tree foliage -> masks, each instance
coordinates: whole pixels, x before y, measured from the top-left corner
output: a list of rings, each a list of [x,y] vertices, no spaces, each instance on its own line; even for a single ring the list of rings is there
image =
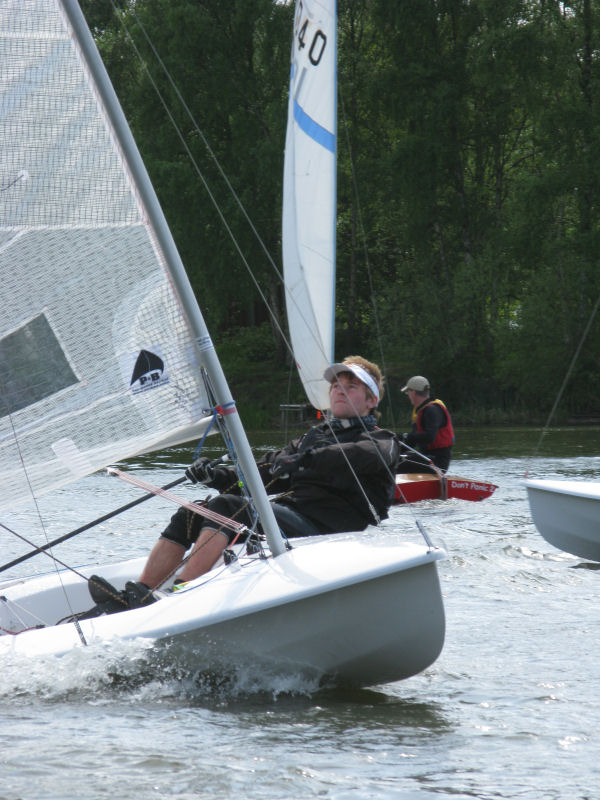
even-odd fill
[[[594,319],[583,342],[600,290],[600,6],[587,0],[339,0],[338,242],[336,333],[338,357],[356,351],[383,363],[393,392],[411,373],[427,374],[440,396],[465,413],[477,408],[513,413],[523,408],[539,418],[550,408],[577,353],[563,403],[563,413],[597,413],[600,402],[600,320]],[[271,335],[252,338],[256,360],[277,368],[289,360],[277,327],[285,328],[281,282],[265,250],[280,265],[281,183],[293,7],[270,0],[141,0],[121,4],[117,16],[109,0],[86,0],[83,5],[147,164],[211,330],[230,342],[255,325],[271,324]],[[251,220],[254,231],[220,172],[221,168]]]

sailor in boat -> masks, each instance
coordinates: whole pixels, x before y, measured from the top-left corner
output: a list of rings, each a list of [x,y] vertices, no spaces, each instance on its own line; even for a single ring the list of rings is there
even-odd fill
[[[280,450],[266,452],[257,463],[261,476],[269,494],[277,494],[271,502],[277,522],[287,538],[361,530],[387,517],[394,489],[394,467],[399,455],[399,446],[394,432],[378,427],[376,407],[383,396],[383,379],[378,366],[359,356],[350,356],[340,363],[331,364],[323,375],[329,383],[330,413],[326,419]],[[173,516],[152,550],[138,581],[128,583],[116,603],[103,609],[109,612],[138,607],[154,601],[153,589],[194,579],[211,569],[231,542],[233,534],[200,515],[182,507]],[[208,501],[204,507],[251,527],[253,522],[247,499],[241,494],[238,474],[231,466],[213,466],[208,458],[199,458],[185,472],[191,481],[219,490],[219,494]],[[90,586],[95,600],[103,582],[98,576],[93,576]],[[107,585],[109,598],[113,588]]]
[[[437,469],[446,472],[452,458],[452,447],[455,437],[450,413],[441,400],[431,396],[429,380],[422,376],[412,376],[401,391],[406,393],[413,407],[411,420],[412,424],[412,432],[400,434],[400,440],[411,447],[420,451],[422,455],[406,448],[395,471],[399,473],[437,473]]]

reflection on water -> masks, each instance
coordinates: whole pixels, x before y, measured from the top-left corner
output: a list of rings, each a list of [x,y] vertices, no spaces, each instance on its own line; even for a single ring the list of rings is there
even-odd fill
[[[538,457],[555,457],[559,458],[600,455],[600,427],[596,426],[553,427],[545,432],[542,428],[530,427],[492,427],[460,428],[456,429],[456,441],[454,447],[454,458],[497,458],[502,459],[507,458],[532,459]]]
[[[594,562],[581,562],[581,563],[570,565],[574,568],[584,569],[593,571],[596,570],[600,570],[600,563]]]
[[[551,428],[545,431],[541,428],[529,427],[485,428],[459,428],[456,433],[455,457],[466,458],[523,458],[527,459],[539,457],[559,458],[600,455],[600,426],[573,426]]]

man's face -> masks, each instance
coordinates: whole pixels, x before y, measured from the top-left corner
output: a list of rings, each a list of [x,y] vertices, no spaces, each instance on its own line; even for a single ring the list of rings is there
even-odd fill
[[[330,406],[333,415],[338,418],[348,418],[368,415],[376,405],[375,399],[369,395],[366,385],[351,372],[341,372],[331,384],[330,389]]]

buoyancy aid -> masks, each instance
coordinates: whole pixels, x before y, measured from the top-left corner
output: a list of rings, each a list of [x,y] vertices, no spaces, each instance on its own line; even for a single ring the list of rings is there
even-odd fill
[[[446,421],[438,430],[436,437],[432,442],[425,445],[426,450],[431,450],[446,447],[450,447],[454,442],[455,436],[450,415],[445,405],[441,400],[432,398],[417,409],[413,409],[413,421],[415,424],[417,433],[421,433],[425,430],[422,425],[422,418],[424,410],[431,404],[436,404],[441,407],[445,415]]]

